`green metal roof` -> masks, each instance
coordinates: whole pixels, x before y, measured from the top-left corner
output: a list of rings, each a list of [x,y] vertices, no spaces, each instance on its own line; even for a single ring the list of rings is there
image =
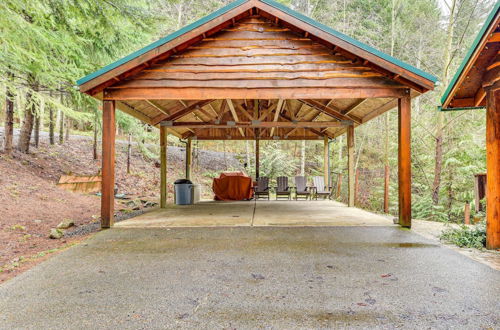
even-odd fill
[[[471,59],[489,27],[493,21],[500,7],[500,1],[497,1],[493,9],[487,18],[485,23],[476,37],[466,55],[464,59],[444,93],[441,99],[441,105],[443,105],[448,98],[452,90],[455,86],[463,72],[466,66]],[[441,111],[448,110],[441,107],[437,107]],[[465,109],[476,109],[477,107],[471,108],[460,108],[460,110]],[[458,108],[455,110],[459,110]]]
[[[304,22],[355,46],[396,65],[406,70],[416,74],[435,83],[438,81],[436,77],[397,59],[376,49],[350,37],[295,11],[288,7],[272,0],[258,0]],[[199,27],[208,22],[249,1],[250,0],[236,0],[228,5],[197,21],[127,56],[117,61],[102,68],[101,69],[78,80],[76,84],[81,85],[119,66],[142,55],[147,52],[168,42],[194,29]]]

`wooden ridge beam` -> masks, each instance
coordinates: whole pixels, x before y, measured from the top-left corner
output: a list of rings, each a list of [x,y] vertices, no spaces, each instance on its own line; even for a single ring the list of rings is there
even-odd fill
[[[237,137],[231,136],[197,136],[192,138],[200,141],[225,140],[233,140],[237,141],[246,140],[252,141],[256,139],[253,137],[245,136],[247,137],[235,136]],[[311,140],[321,141],[325,138],[323,137],[317,136],[295,137],[294,136],[290,137],[282,137],[272,138],[267,136],[260,138],[256,140]]]
[[[269,122],[262,122],[258,121],[248,122],[228,122],[224,123],[208,122],[175,122],[163,121],[160,125],[164,127],[181,128],[206,129],[227,129],[236,128],[240,129],[247,128],[308,128],[342,127],[350,125],[339,121],[333,122],[300,122],[292,121],[289,117],[281,115],[284,119],[289,121],[283,122],[275,121]]]

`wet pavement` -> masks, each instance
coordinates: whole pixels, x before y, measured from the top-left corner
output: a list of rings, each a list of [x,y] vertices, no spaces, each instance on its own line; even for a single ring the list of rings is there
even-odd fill
[[[83,244],[73,247],[0,286],[0,328],[38,329],[43,328],[241,328],[402,328],[421,329],[425,328],[494,329],[500,327],[500,272],[400,227],[374,227],[297,227],[169,228],[113,229],[99,233]]]

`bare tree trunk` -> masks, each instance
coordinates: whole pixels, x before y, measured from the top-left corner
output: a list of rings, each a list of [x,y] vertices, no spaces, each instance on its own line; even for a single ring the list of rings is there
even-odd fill
[[[68,141],[69,140],[71,124],[71,119],[67,117],[66,118],[65,136],[65,141]]]
[[[59,144],[63,144],[64,142],[64,124],[65,118],[64,113],[61,112],[60,116],[59,129]]]
[[[418,49],[416,59],[416,67],[420,69],[421,67],[421,61],[423,49],[423,36],[420,36],[418,45]],[[417,114],[421,113],[420,112],[421,103],[420,99],[421,100],[420,96],[419,96],[414,99],[414,107]]]
[[[59,110],[58,116],[59,124],[59,144],[63,144],[64,142],[64,127],[65,117],[63,112],[61,111],[63,110]],[[60,103],[63,104],[64,104],[64,96],[62,92],[60,94]]]
[[[45,102],[42,98],[39,109],[40,122],[39,125],[39,130],[42,131],[44,130],[44,119],[43,121],[45,114]]]
[[[306,147],[306,141],[304,140],[302,140],[301,155],[300,171],[300,175],[303,176],[305,176],[305,165]]]
[[[434,204],[437,205],[439,204],[439,196],[441,181],[442,164],[443,154],[443,122],[442,113],[438,113],[438,121],[436,129],[436,136],[435,157],[435,161],[434,178],[432,190],[432,199]]]
[[[12,89],[8,85],[6,88],[6,95],[5,104],[6,114],[5,119],[4,142],[4,151],[8,156],[12,155],[13,145],[14,121],[14,94]],[[12,79],[12,75],[8,73],[7,77],[10,83]]]
[[[50,145],[54,145],[55,141],[54,136],[55,126],[54,115],[54,111],[53,106],[49,105],[49,141]],[[52,97],[52,92],[51,95]]]
[[[339,138],[339,152],[338,156],[339,154],[338,161],[339,159],[339,164],[342,164],[343,152],[343,136],[342,134]]]
[[[96,160],[98,159],[97,147],[98,129],[98,116],[96,111],[94,125],[93,144],[93,159]]]
[[[177,28],[175,29],[179,30],[180,29],[182,25],[183,9],[183,4],[181,1],[177,6],[178,15],[177,16]]]
[[[32,76],[28,76],[28,81],[30,81],[30,88],[26,95],[26,107],[24,116],[24,120],[22,125],[19,138],[18,147],[19,151],[24,153],[28,153],[30,144],[31,136],[33,129],[35,119],[36,109],[35,103],[33,97],[33,91],[37,91],[37,87]]]
[[[129,132],[128,137],[127,154],[127,174],[130,174],[130,170],[131,156],[131,135]]]
[[[35,115],[34,124],[34,143],[36,148],[38,148],[39,144],[40,125],[41,117],[41,115],[38,111]]]
[[[390,120],[390,114],[391,113],[387,112],[384,117],[384,134],[385,138],[384,145],[384,194],[383,207],[384,213],[389,213],[389,198],[390,176],[389,149]],[[397,0],[392,0],[391,17],[391,48],[390,52],[391,56],[394,56],[395,40],[396,10]]]
[[[450,170],[448,172],[448,178],[449,180],[447,189],[448,191],[448,202],[447,200],[448,219],[450,222],[451,218],[451,211],[454,200],[453,180],[454,176],[453,177],[453,172],[454,171]]]
[[[439,110],[437,121],[435,139],[436,139],[435,154],[435,162],[434,177],[432,189],[432,200],[435,205],[439,205],[439,194],[441,183],[441,177],[443,157],[443,133],[444,123],[443,112]],[[452,0],[450,8],[450,15],[447,28],[447,39],[446,46],[444,50],[444,58],[442,80],[442,86],[446,87],[448,84],[448,74],[451,57],[451,52],[455,20],[455,12],[456,0]]]

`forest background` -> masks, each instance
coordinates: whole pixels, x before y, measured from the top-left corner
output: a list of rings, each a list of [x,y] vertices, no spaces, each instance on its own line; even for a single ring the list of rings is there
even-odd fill
[[[5,125],[2,157],[11,157],[18,153],[28,153],[39,144],[41,130],[49,132],[49,144],[63,144],[70,134],[92,135],[95,142],[93,153],[87,157],[99,158],[101,120],[99,102],[78,92],[74,85],[76,80],[206,15],[232,1],[224,0],[3,0],[0,5],[0,116]],[[421,219],[462,222],[465,202],[473,202],[474,174],[485,173],[485,111],[437,112],[440,97],[494,4],[491,0],[278,0],[286,5],[399,59],[439,77],[440,83],[435,90],[416,99],[412,105],[413,217]],[[375,211],[397,214],[397,115],[394,110],[356,129],[356,167],[358,175],[357,205]],[[322,142],[282,141],[268,141],[261,144],[261,175],[275,177],[279,175],[321,175],[323,165]],[[158,131],[118,111],[118,132],[120,138],[136,143],[145,159],[158,160]],[[195,150],[203,149],[235,153],[248,168],[249,175],[254,173],[254,143],[242,141],[195,142]],[[340,137],[331,142],[331,167],[333,184],[346,175],[345,137]],[[384,178],[387,171],[390,178],[389,209],[384,210]],[[198,175],[207,178],[218,175],[198,167]],[[177,137],[169,137],[169,145],[184,146]],[[20,128],[18,141],[12,140],[12,131]],[[339,200],[345,200],[346,193],[344,188]]]

